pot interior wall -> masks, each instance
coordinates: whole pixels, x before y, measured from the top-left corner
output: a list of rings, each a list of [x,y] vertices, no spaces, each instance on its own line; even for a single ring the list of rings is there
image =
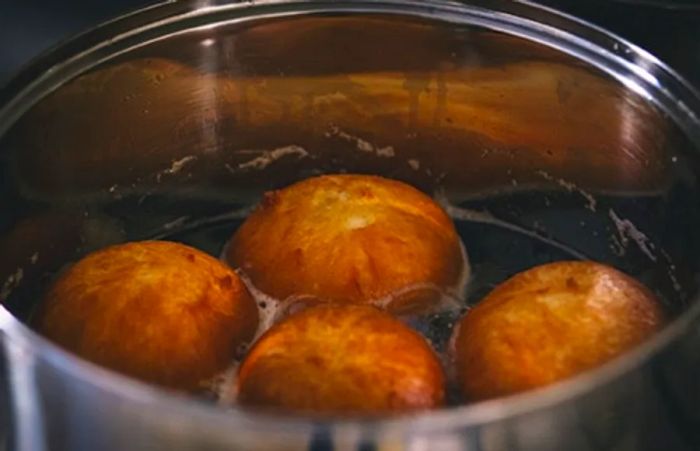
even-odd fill
[[[158,237],[183,240],[216,255],[243,215],[263,192],[315,174],[345,172],[371,173],[404,180],[440,198],[454,218],[482,281],[470,295],[474,300],[507,276],[538,263],[565,258],[588,258],[612,264],[647,283],[675,314],[681,312],[696,295],[700,244],[696,233],[700,218],[697,183],[698,161],[695,149],[662,111],[612,77],[556,50],[488,29],[387,15],[350,16],[324,15],[229,24],[183,33],[137,47],[58,87],[29,109],[0,141],[0,202],[5,212],[0,219],[0,298],[17,317],[27,319],[48,282],[62,267],[89,251],[112,243]]]

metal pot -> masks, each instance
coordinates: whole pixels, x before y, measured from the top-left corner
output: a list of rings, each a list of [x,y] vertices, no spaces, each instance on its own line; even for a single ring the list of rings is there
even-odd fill
[[[0,206],[0,286],[4,307],[0,308],[0,436],[9,450],[322,449],[500,450],[697,449],[700,445],[700,366],[697,292],[699,253],[700,96],[667,67],[637,47],[578,20],[532,4],[507,1],[262,1],[235,3],[194,1],[157,5],[107,23],[57,48],[25,69],[0,94]],[[85,362],[46,341],[23,323],[52,275],[83,253],[113,242],[181,234],[230,219],[265,190],[314,174],[335,171],[378,173],[410,182],[446,201],[455,217],[482,223],[620,267],[643,280],[662,297],[675,318],[657,337],[609,364],[553,386],[511,397],[412,416],[379,420],[314,420],[220,406],[148,386]],[[519,253],[517,241],[501,251]]]

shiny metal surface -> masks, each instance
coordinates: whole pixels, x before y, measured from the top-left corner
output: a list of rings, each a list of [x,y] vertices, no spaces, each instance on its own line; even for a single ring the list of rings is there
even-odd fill
[[[649,54],[598,29],[543,8],[521,2],[363,1],[263,1],[232,4],[194,1],[159,5],[100,27],[37,61],[0,92],[0,203],[13,211],[0,219],[0,276],[6,308],[0,308],[3,365],[0,401],[9,405],[10,420],[0,417],[11,448],[26,450],[161,449],[324,449],[497,450],[698,449],[696,380],[699,306],[695,301],[700,257],[696,232],[700,214],[697,188],[700,99],[695,91]],[[262,191],[312,174],[341,170],[378,173],[408,181],[430,192],[438,190],[455,204],[531,190],[558,190],[569,194],[612,228],[617,224],[604,206],[607,198],[648,199],[656,207],[641,210],[633,224],[648,235],[653,259],[638,242],[619,255],[597,248],[572,227],[581,219],[559,210],[565,228],[542,231],[567,244],[576,243],[593,256],[648,273],[661,286],[678,293],[670,302],[680,317],[652,341],[604,367],[551,387],[518,396],[404,418],[375,421],[314,421],[218,407],[146,386],[79,360],[43,340],[13,316],[26,317],[47,276],[86,251],[109,243],[152,236],[185,216],[213,217],[254,198]],[[526,226],[523,212],[501,211],[503,219]],[[542,204],[533,215],[544,218],[553,208]]]

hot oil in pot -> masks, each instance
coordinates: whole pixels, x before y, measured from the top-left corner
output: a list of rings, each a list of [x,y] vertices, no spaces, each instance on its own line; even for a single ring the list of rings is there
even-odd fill
[[[562,244],[519,227],[496,220],[479,212],[457,207],[445,208],[454,223],[463,245],[468,263],[465,267],[465,275],[454,290],[440,292],[440,300],[430,312],[422,315],[402,315],[401,319],[424,336],[433,347],[449,370],[449,340],[455,324],[464,313],[497,285],[509,277],[533,266],[549,262],[582,258],[582,254]],[[174,231],[161,238],[185,243],[218,257],[222,254],[232,233],[242,224],[246,216],[245,209],[230,215],[227,220],[216,219],[213,224],[205,220],[182,224],[179,231]],[[246,284],[258,303],[261,318],[257,338],[282,317],[294,310],[295,300],[304,303],[304,299],[275,299],[262,292],[244,277]],[[227,370],[212,380],[210,385],[203,394],[206,398],[215,400],[223,404],[231,404],[235,401],[234,382],[240,360],[235,360]],[[452,387],[448,387],[448,403],[458,404],[458,395]],[[440,290],[436,287],[415,286],[404,289],[399,295],[411,290]]]

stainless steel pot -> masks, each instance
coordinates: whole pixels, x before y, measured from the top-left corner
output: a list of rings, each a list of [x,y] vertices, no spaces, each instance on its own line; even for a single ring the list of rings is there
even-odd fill
[[[236,449],[589,450],[699,449],[700,445],[700,366],[697,286],[700,267],[699,194],[700,96],[664,65],[635,46],[573,18],[521,1],[281,1],[229,2],[204,1],[166,3],[117,19],[62,45],[29,66],[0,93],[0,206],[0,286],[4,307],[0,309],[0,435],[6,448],[31,451],[56,450]],[[317,420],[223,407],[142,384],[75,358],[37,335],[23,323],[52,274],[79,255],[109,243],[175,234],[228,220],[265,190],[313,174],[340,170],[377,173],[405,180],[445,199],[456,217],[510,230],[617,266],[641,278],[661,295],[676,319],[653,340],[601,368],[556,385],[517,396],[408,417],[379,420]]]

